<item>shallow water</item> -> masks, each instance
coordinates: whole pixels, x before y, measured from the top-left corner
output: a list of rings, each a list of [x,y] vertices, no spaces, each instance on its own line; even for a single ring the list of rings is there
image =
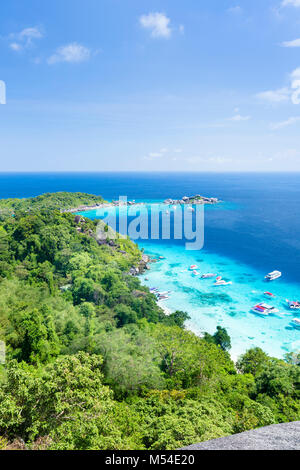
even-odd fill
[[[290,322],[298,313],[286,309],[285,299],[300,300],[300,173],[225,174],[185,173],[63,173],[37,174],[0,174],[0,197],[27,197],[54,191],[78,191],[100,194],[107,200],[117,199],[124,194],[130,199],[153,202],[160,201],[170,197],[175,199],[196,194],[219,197],[225,203],[205,208],[205,249],[198,252],[185,251],[184,242],[169,240],[137,241],[149,253],[167,258],[154,265],[147,275],[150,281],[141,280],[150,286],[156,286],[163,290],[173,290],[172,296],[165,302],[166,308],[186,310],[191,316],[189,327],[198,332],[206,331],[213,333],[219,324],[227,328],[232,338],[232,355],[236,356],[252,346],[259,346],[272,355],[282,357],[287,351],[300,350],[300,330],[291,329]],[[200,273],[213,271],[233,281],[232,286],[214,287],[212,280],[201,281],[186,270],[192,264],[198,264]],[[286,315],[263,318],[250,313],[251,306],[264,301],[275,306]],[[283,278],[267,285],[263,280],[264,275],[276,268],[283,272]],[[270,289],[276,296],[275,300],[265,299],[262,293]],[[89,216],[93,218],[101,215],[91,212]]]
[[[286,299],[297,299],[299,295],[299,284],[288,281],[283,278],[273,282],[266,282],[264,276],[268,272],[240,261],[231,257],[212,252],[205,247],[199,251],[186,251],[184,241],[166,240],[138,240],[139,247],[144,249],[146,253],[159,261],[151,264],[151,270],[146,272],[141,278],[142,283],[150,287],[155,287],[162,291],[171,291],[170,298],[164,301],[163,305],[171,311],[180,310],[187,312],[191,317],[186,326],[197,334],[202,334],[206,331],[213,334],[219,324],[227,329],[232,341],[231,355],[235,359],[249,348],[258,346],[271,355],[277,357],[283,357],[286,353],[300,349],[300,332],[292,327],[291,320],[296,317],[296,312],[287,308]],[[280,313],[267,317],[262,317],[251,312],[253,306],[260,302],[265,302],[277,308]],[[215,279],[201,279],[201,276],[195,276],[189,267],[195,264],[200,274],[209,273],[215,273],[227,281],[231,281],[233,285],[223,286],[214,286]],[[209,213],[213,212],[221,217],[223,213],[229,210],[236,210],[234,205],[222,205],[205,207],[205,211]],[[81,213],[93,219],[98,218],[102,219],[111,211],[106,209]],[[166,205],[156,204],[154,206],[146,205],[149,210],[166,211]],[[129,213],[126,208],[117,209],[118,217],[122,218]],[[270,291],[276,296],[271,299],[263,293]],[[132,220],[129,216],[128,223]]]

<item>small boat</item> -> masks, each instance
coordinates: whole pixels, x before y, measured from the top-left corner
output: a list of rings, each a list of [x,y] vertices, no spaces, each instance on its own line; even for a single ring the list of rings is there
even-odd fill
[[[268,281],[273,281],[281,277],[282,275],[283,274],[279,271],[274,271],[270,273],[265,276],[265,279]]]
[[[299,329],[300,329],[300,319],[293,319],[291,323],[294,327],[294,328]]]
[[[208,274],[204,274],[200,277],[203,279],[208,279],[216,277],[216,274],[210,273],[206,273]]]
[[[194,270],[193,273],[194,276],[199,276],[200,274],[198,271]]]
[[[232,282],[230,281],[227,282],[227,281],[221,279],[221,280],[215,282],[214,285],[215,286],[223,286],[232,285]]]
[[[286,300],[288,304],[290,309],[300,309],[300,302],[298,301],[292,301]]]
[[[256,306],[252,308],[251,311],[252,312],[259,315],[264,316],[269,316],[269,312],[265,309],[258,307],[260,306]]]
[[[262,303],[253,307],[251,310],[253,313],[264,316],[268,316],[279,312],[279,310],[274,307],[264,303]]]
[[[219,275],[216,279],[216,281],[221,281],[222,279],[221,275],[220,277]]]
[[[264,292],[264,296],[265,295],[269,297],[273,297],[274,299],[275,295],[269,292]]]
[[[190,268],[190,270],[194,271],[194,270],[198,269],[198,266],[196,265],[191,265]]]
[[[159,257],[160,260],[164,260],[166,258],[162,256]]]

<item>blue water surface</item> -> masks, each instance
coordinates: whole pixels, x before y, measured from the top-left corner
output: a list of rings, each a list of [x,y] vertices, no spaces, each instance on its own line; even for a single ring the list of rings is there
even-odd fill
[[[141,279],[145,284],[173,292],[165,304],[166,308],[186,310],[191,317],[188,327],[197,332],[208,331],[212,333],[219,324],[227,328],[232,338],[232,356],[237,356],[251,346],[259,346],[272,355],[281,357],[287,352],[300,349],[300,330],[292,329],[290,321],[298,315],[286,308],[285,299],[300,300],[300,219],[299,215],[300,199],[300,175],[296,173],[270,174],[256,174],[144,173],[70,173],[66,174],[0,174],[0,197],[26,197],[54,191],[82,191],[101,195],[108,200],[116,199],[120,196],[147,202],[160,201],[170,197],[176,199],[186,195],[199,194],[218,197],[225,202],[220,205],[205,207],[205,248],[198,252],[185,251],[184,241],[172,240],[138,240],[139,245],[155,257],[162,256],[166,258],[153,265],[151,271]],[[251,306],[265,300],[263,294],[264,290],[271,290],[276,296],[274,300],[267,300],[279,309],[279,315],[266,318],[258,317],[250,312]],[[233,282],[232,286],[215,288],[212,281],[202,281],[188,270],[189,265],[196,263],[200,272],[214,272]],[[265,273],[277,268],[283,272],[283,278],[267,286],[263,279]],[[88,216],[101,218],[105,214],[90,212]]]

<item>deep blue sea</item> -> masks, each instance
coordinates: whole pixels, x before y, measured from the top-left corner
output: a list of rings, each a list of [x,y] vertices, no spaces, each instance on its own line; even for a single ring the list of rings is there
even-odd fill
[[[158,202],[168,198],[178,199],[185,195],[199,194],[218,198],[225,202],[219,205],[205,207],[205,248],[198,252],[186,251],[183,242],[171,240],[159,240],[137,241],[151,255],[165,257],[159,263],[152,265],[151,271],[141,279],[147,285],[172,292],[164,307],[172,310],[179,309],[188,311],[191,317],[188,326],[196,332],[208,331],[212,333],[219,324],[227,328],[232,338],[232,355],[236,357],[251,346],[259,346],[274,356],[281,357],[287,352],[300,349],[300,331],[291,327],[290,321],[297,316],[297,312],[287,309],[285,299],[300,300],[300,174],[295,173],[271,174],[253,173],[249,174],[163,173],[71,173],[67,174],[0,174],[0,198],[36,196],[45,192],[64,191],[82,191],[101,195],[108,201],[123,196],[139,201]],[[197,264],[199,273],[214,272],[233,282],[230,286],[215,288],[211,280],[202,281],[188,270],[190,264]],[[266,300],[279,309],[279,314],[266,318],[258,317],[250,312],[252,305]],[[270,284],[264,282],[264,275],[275,269],[283,271],[282,279]],[[265,299],[263,292],[270,289],[276,297],[272,300]],[[104,217],[103,213],[89,212],[91,218]]]

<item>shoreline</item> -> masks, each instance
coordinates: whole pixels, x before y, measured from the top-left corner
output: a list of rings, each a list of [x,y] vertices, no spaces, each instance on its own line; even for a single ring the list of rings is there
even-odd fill
[[[225,327],[232,339],[232,349],[229,353],[231,358],[234,362],[251,347],[259,347],[272,357],[283,358],[284,354],[298,349],[300,340],[290,325],[291,315],[272,317],[268,319],[257,318],[250,313],[251,306],[264,300],[263,294],[266,288],[262,275],[256,267],[243,263],[236,263],[230,257],[209,253],[201,260],[203,272],[216,272],[233,280],[234,284],[228,291],[216,290],[212,291],[208,282],[204,282],[199,295],[205,297],[214,294],[213,303],[205,309],[203,305],[199,304],[199,313],[193,302],[193,298],[182,293],[178,286],[175,297],[165,302],[158,302],[159,307],[168,315],[177,309],[183,311],[192,312],[192,322],[186,322],[186,328],[199,337],[203,336],[203,330],[213,335],[214,329],[218,324]],[[158,286],[163,290],[175,290],[172,277],[165,277],[166,272],[173,271],[174,279],[178,276],[178,281],[190,291],[192,296],[200,288],[197,279],[186,275],[180,268],[175,267],[179,257],[164,245],[162,253],[167,259],[165,269],[160,269],[151,266],[150,283],[141,281],[144,286]],[[296,284],[282,281],[273,284],[276,296],[274,302],[279,309],[283,309],[282,299],[295,297]],[[186,253],[179,250],[184,260],[182,270],[193,264],[199,264],[196,259],[189,258]],[[149,250],[150,246],[144,245],[145,253],[149,254],[151,258],[157,258],[161,247],[153,245],[153,251]],[[104,203],[93,208],[95,209],[114,207],[113,203]],[[284,336],[284,341],[278,337],[280,330]],[[155,204],[160,204],[163,211],[163,202]],[[139,245],[141,250],[144,244]],[[170,269],[169,263],[173,264]]]
[[[193,257],[185,253],[163,246],[154,246],[152,251],[148,245],[145,253],[152,256],[159,252],[166,257],[161,266],[150,266],[151,270],[147,275],[147,282],[141,279],[143,285],[148,287],[159,286],[160,290],[173,292],[165,307],[173,312],[177,309],[188,313],[192,319],[186,322],[186,329],[192,332],[198,337],[202,337],[204,331],[213,334],[217,325],[225,327],[230,335],[233,347],[229,353],[234,362],[248,350],[254,347],[259,347],[270,356],[283,359],[285,354],[299,350],[300,342],[299,332],[290,326],[294,315],[291,311],[284,315],[276,315],[265,318],[257,317],[251,313],[251,306],[256,303],[264,301],[265,282],[256,269],[243,265],[238,265],[228,258],[206,252],[201,261],[203,273],[212,268],[212,272],[228,273],[234,282],[232,287],[215,290],[209,281],[204,281],[200,284],[197,278],[189,274],[186,267],[191,264]],[[275,293],[274,306],[283,312],[285,306],[282,300],[288,291],[291,298],[295,289],[295,285],[281,281],[274,284]],[[183,260],[178,264],[178,255],[183,256]],[[210,298],[212,299],[212,304],[208,305]]]
[[[150,204],[145,202],[137,202],[134,200],[124,202],[126,201],[115,201],[99,203],[91,206],[82,205],[75,208],[67,209],[62,209],[60,213],[69,213],[86,212],[94,210],[103,209],[108,209],[116,207],[129,207]],[[198,195],[194,196],[189,197],[185,196],[181,199],[174,200],[172,199],[167,199],[163,201],[154,203],[152,204],[177,205],[203,205],[207,204],[211,205],[214,204],[218,204],[222,202],[217,198],[210,198]]]

